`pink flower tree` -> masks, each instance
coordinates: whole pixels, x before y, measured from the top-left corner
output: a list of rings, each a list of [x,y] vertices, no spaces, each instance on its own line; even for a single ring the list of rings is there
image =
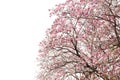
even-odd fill
[[[120,0],[67,0],[66,2],[58,5],[56,5],[54,9],[50,10],[50,16],[56,16],[56,19],[55,19],[51,28],[46,31],[46,36],[44,40],[40,42],[40,47],[38,59],[39,64],[40,68],[41,69],[39,74],[38,75],[38,79],[41,80],[120,80]]]

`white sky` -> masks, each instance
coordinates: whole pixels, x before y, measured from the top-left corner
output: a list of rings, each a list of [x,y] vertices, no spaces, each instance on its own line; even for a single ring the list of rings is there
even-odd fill
[[[52,22],[52,21],[49,17],[48,9],[54,7],[55,4],[66,0],[26,0],[0,0],[0,80],[36,80],[35,77],[37,71],[36,70],[36,58],[38,54],[38,49],[39,49],[38,45],[40,41],[41,40],[43,39],[45,32],[46,28],[49,27]]]

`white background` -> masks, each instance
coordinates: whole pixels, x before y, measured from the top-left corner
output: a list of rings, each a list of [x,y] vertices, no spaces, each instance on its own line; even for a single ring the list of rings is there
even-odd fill
[[[53,20],[50,19],[48,9],[54,7],[55,4],[66,0],[0,0],[0,80],[36,80],[35,77],[37,73],[37,69],[36,64],[37,66],[36,59],[36,58],[38,54],[38,49],[39,49],[38,45],[40,41],[44,38],[46,28],[50,26]]]

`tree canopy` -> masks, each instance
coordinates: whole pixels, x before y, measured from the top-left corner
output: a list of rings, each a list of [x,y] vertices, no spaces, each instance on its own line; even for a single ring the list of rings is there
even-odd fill
[[[40,42],[40,48],[39,52],[38,61],[39,62],[41,71],[38,75],[38,79],[41,80],[120,80],[120,0],[67,0],[66,2],[56,5],[55,8],[50,10],[50,16],[56,16],[56,18],[50,28],[46,31],[46,35],[44,40]]]

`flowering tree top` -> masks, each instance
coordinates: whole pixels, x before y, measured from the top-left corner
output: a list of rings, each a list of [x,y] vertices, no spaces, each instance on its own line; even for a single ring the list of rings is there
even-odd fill
[[[46,38],[41,42],[40,43],[40,51],[39,49],[40,54],[39,59],[41,68],[41,72],[38,76],[38,79],[45,80],[120,80],[120,0],[68,0],[64,3],[62,3],[55,6],[55,9],[51,9],[50,12],[50,16],[51,16],[55,15],[56,17],[51,27],[46,32]]]

